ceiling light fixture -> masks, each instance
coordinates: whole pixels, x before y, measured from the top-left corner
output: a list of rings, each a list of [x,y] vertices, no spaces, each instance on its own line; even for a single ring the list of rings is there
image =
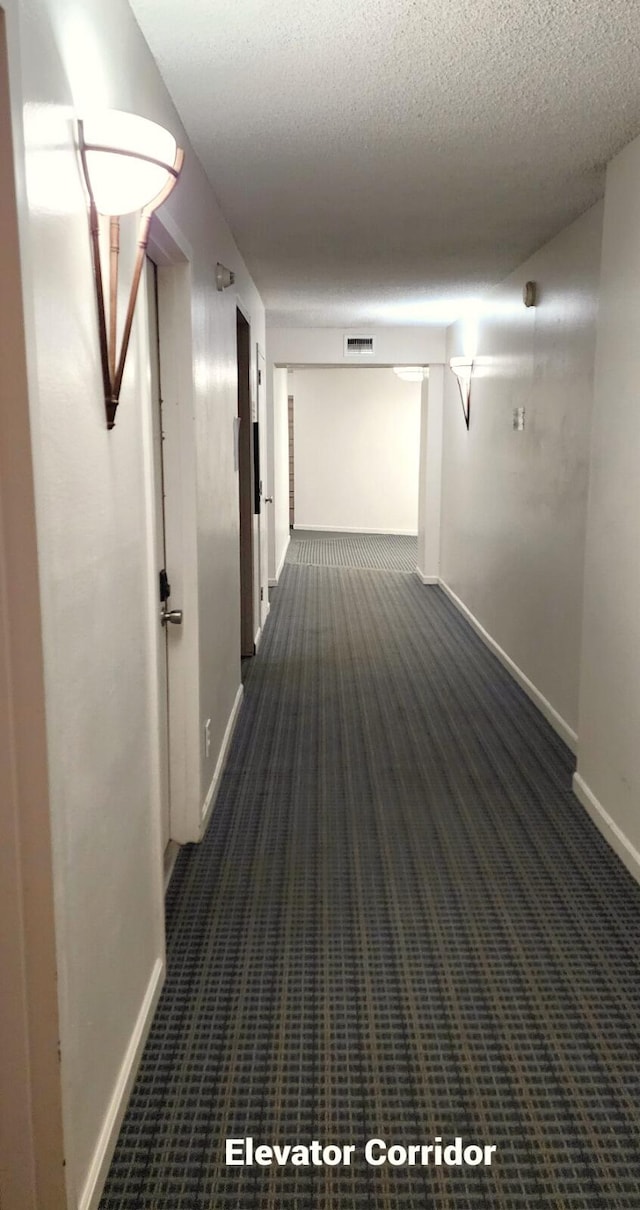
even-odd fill
[[[78,122],[80,155],[89,198],[91,244],[97,304],[100,348],[107,423],[108,430],[114,427],[139,285],[147,246],[152,215],[167,198],[175,186],[183,164],[184,154],[168,131],[151,121],[133,114],[113,110],[87,116]],[[120,217],[140,210],[138,242],[119,356],[117,352],[117,304],[120,239]],[[109,326],[107,334],[107,319],[100,248],[100,215],[110,217],[109,260]]]
[[[449,366],[457,379],[466,427],[468,430],[470,425],[470,396],[472,372],[474,363],[472,359],[461,357],[450,358]]]
[[[428,377],[428,368],[417,366],[395,366],[392,371],[401,379],[405,381],[415,382],[419,382]]]

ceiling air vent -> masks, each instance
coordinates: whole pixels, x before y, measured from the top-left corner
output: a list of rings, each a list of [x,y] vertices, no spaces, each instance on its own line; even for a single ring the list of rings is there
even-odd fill
[[[366,356],[374,354],[374,337],[362,335],[344,335],[344,356]]]

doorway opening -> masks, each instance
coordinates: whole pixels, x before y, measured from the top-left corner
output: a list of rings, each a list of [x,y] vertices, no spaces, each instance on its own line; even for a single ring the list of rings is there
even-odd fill
[[[259,590],[256,605],[257,636],[255,641],[257,649],[269,611],[268,588],[268,535],[266,511],[264,505],[272,502],[272,498],[265,495],[263,476],[267,469],[267,461],[265,444],[267,427],[266,359],[258,342],[255,347],[257,374],[257,422],[254,426],[254,457],[256,461],[254,467],[255,498],[254,503],[256,525],[255,530],[258,549],[258,556],[255,562],[256,570],[256,586]]]
[[[418,525],[419,481],[422,381],[405,381],[390,367],[305,367],[296,367],[288,392],[289,454],[288,484],[282,475],[282,492],[289,491],[289,525],[294,531],[375,534],[417,538]],[[284,419],[284,399],[281,405]]]
[[[239,433],[238,438],[239,505],[240,581],[240,619],[241,659],[251,658],[255,653],[254,608],[254,521],[255,499],[254,464],[254,437],[250,381],[251,343],[250,325],[238,307],[236,311]]]

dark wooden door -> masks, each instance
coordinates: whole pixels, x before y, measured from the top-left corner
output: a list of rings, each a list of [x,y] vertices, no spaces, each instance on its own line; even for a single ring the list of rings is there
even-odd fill
[[[254,489],[253,451],[253,429],[251,407],[250,372],[250,357],[251,341],[250,326],[241,311],[237,309],[238,416],[239,420],[238,455],[239,479],[241,632],[241,657],[246,658],[254,655],[254,569],[253,546]]]

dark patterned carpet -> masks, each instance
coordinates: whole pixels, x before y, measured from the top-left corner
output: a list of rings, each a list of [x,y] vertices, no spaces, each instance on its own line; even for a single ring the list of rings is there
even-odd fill
[[[245,682],[246,697],[221,791],[205,842],[182,851],[168,895],[169,973],[101,1204],[103,1210],[635,1210],[640,1207],[640,891],[569,792],[573,758],[549,726],[437,588],[426,588],[410,575],[289,564],[284,571],[260,652]],[[224,1139],[250,1136],[259,1144],[334,1143],[358,1147],[350,1167],[225,1167]],[[436,1137],[498,1147],[491,1167],[366,1165],[361,1154],[366,1140],[375,1136],[393,1144],[432,1144]]]
[[[356,569],[372,569],[411,572],[415,571],[417,559],[417,538],[406,535],[356,534],[297,530],[292,532],[286,561],[299,564],[330,567],[348,567]]]

